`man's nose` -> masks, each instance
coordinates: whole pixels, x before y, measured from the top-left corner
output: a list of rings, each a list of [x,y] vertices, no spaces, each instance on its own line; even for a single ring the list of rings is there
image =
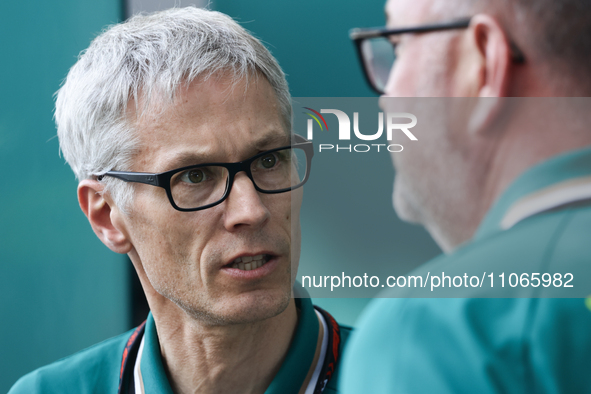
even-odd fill
[[[256,190],[252,180],[244,172],[240,172],[235,175],[231,191],[225,202],[226,206],[224,217],[224,225],[229,231],[233,231],[243,226],[261,226],[268,221],[271,214],[261,199],[261,194]]]

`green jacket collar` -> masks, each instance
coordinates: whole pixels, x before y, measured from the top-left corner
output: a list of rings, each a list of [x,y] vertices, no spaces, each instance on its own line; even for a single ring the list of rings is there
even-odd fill
[[[553,157],[529,169],[517,178],[493,205],[481,223],[472,241],[483,239],[504,229],[501,224],[507,212],[516,204],[534,193],[562,182],[573,180],[577,178],[591,177],[591,146],[586,148],[570,152]]]
[[[298,323],[289,349],[285,359],[279,371],[266,391],[266,394],[277,394],[291,392],[296,388],[301,387],[306,377],[315,354],[319,329],[318,320],[310,299],[306,298],[295,298],[296,306],[299,310]],[[161,394],[173,394],[172,390],[164,369],[156,327],[152,314],[150,312],[146,324],[144,342],[144,347],[141,360],[141,373],[146,394],[156,393]]]

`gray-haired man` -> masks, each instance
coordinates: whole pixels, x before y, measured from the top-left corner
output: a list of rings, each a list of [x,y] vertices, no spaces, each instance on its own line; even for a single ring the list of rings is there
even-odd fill
[[[60,393],[194,393],[299,393],[335,392],[337,354],[348,334],[326,312],[314,309],[308,299],[292,299],[292,267],[297,268],[300,244],[299,209],[312,155],[309,142],[292,134],[290,96],[283,72],[264,46],[228,17],[216,12],[186,7],[138,17],[112,27],[96,38],[72,69],[57,96],[56,117],[61,149],[79,180],[78,195],[80,205],[97,236],[114,252],[127,254],[137,271],[152,311],[145,323],[136,329],[29,374],[17,382],[10,393]]]

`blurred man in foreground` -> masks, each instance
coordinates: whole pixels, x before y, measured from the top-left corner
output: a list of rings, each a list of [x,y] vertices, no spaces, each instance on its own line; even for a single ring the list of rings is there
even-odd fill
[[[532,392],[590,393],[591,377],[586,370],[591,361],[591,314],[583,298],[543,298],[552,288],[565,297],[573,294],[564,289],[566,278],[556,281],[554,275],[580,271],[589,265],[591,253],[591,122],[590,110],[591,80],[591,2],[576,0],[451,0],[389,0],[386,6],[387,28],[352,31],[370,84],[380,93],[383,110],[403,102],[389,97],[462,97],[466,99],[409,99],[417,109],[423,104],[438,122],[416,113],[418,120],[433,126],[392,158],[396,171],[394,202],[397,213],[406,220],[424,225],[446,253],[418,269],[412,275],[459,272],[528,274],[528,281],[520,282],[521,293],[497,292],[499,281],[494,289],[465,291],[458,299],[376,299],[365,313],[345,355],[342,379],[346,393],[519,393]],[[571,284],[578,295],[591,293],[588,277],[575,276]],[[426,296],[419,291],[396,292],[397,297]],[[538,280],[545,273],[553,276],[548,286]],[[528,298],[502,298],[517,295]]]
[[[339,354],[347,335],[326,312],[314,308],[308,298],[293,299],[292,288],[299,259],[300,241],[299,211],[302,198],[302,186],[308,178],[312,155],[311,143],[292,133],[290,96],[284,74],[265,46],[224,14],[188,7],[137,17],[110,28],[96,38],[69,73],[57,96],[56,117],[61,149],[79,180],[78,201],[97,236],[114,252],[128,254],[137,272],[152,310],[144,324],[133,330],[26,375],[14,385],[10,393],[307,393],[336,392],[334,376]]]

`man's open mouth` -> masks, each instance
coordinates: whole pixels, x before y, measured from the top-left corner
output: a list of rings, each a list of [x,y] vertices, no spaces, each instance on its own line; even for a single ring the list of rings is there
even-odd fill
[[[236,258],[232,263],[228,265],[231,269],[232,268],[248,271],[256,269],[262,266],[266,263],[271,259],[271,255],[265,254],[253,256],[245,256]]]

